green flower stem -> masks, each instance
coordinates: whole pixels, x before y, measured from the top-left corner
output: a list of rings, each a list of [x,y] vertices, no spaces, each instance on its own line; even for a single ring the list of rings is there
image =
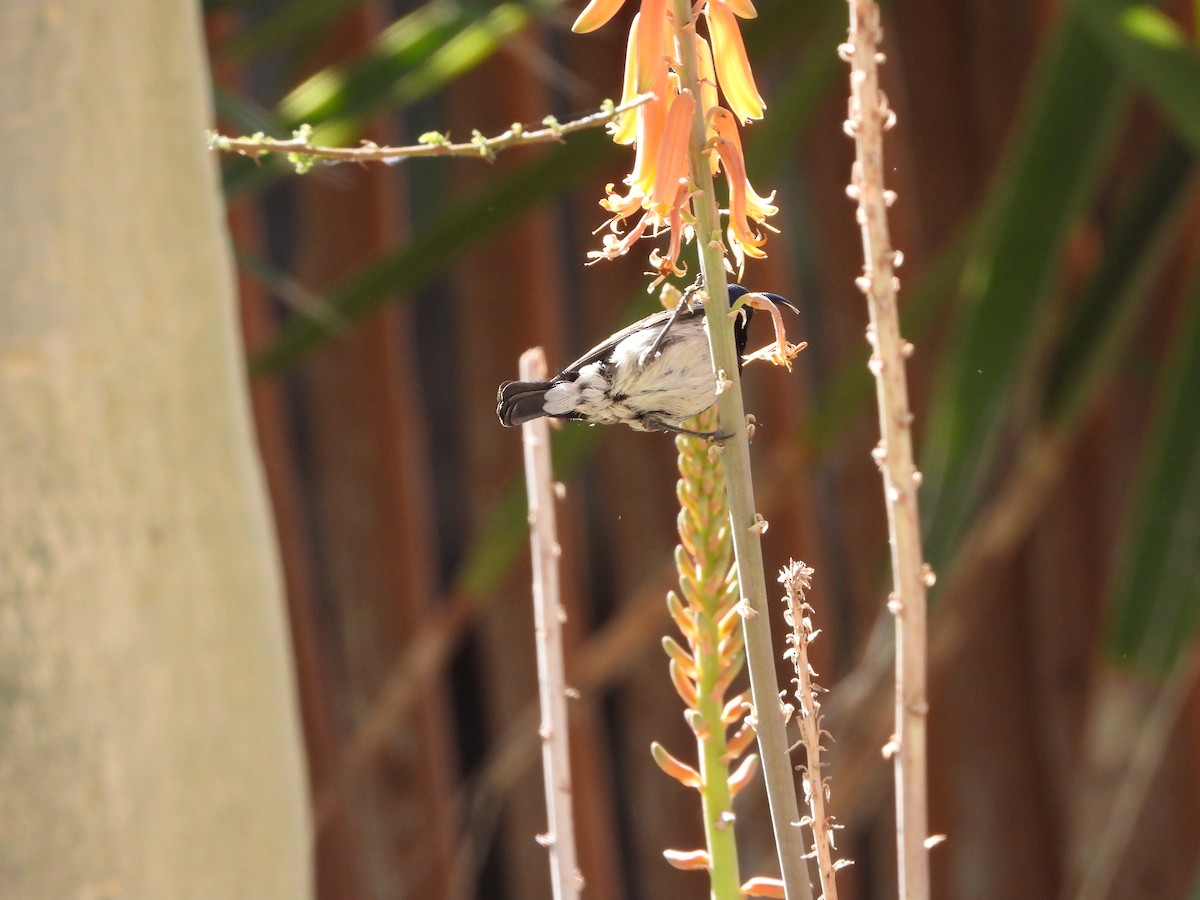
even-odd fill
[[[728,782],[729,770],[722,758],[725,751],[724,731],[719,722],[721,710],[718,704],[714,714],[718,727],[708,738],[699,741],[702,752],[700,757],[701,793],[706,844],[710,859],[711,896],[714,900],[739,900],[741,883],[738,864],[736,838],[732,813],[732,793]],[[713,703],[701,699],[699,713],[706,724],[711,720]]]
[[[701,796],[712,900],[740,900],[740,879],[729,776],[728,746],[723,715],[726,689],[731,678],[730,669],[739,670],[743,663],[742,654],[732,647],[721,653],[719,622],[738,600],[736,580],[730,566],[732,553],[727,532],[721,459],[710,456],[705,441],[682,435],[676,441],[679,452],[680,547],[677,557],[682,591],[693,616],[693,631],[687,635],[696,671],[697,696],[693,726],[697,736]],[[693,422],[697,431],[711,430],[716,424],[714,415],[709,411]]]
[[[717,399],[721,431],[732,436],[724,442],[726,487],[739,584],[748,608],[743,624],[760,753],[786,897],[790,900],[812,900],[791,760],[789,756],[775,664],[759,528],[755,527],[755,508],[746,423],[732,323],[729,319],[720,215],[712,175],[703,150],[706,140],[705,110],[697,103],[689,149],[689,173],[700,194],[693,199],[701,269],[707,289],[706,313],[714,370],[725,383]],[[674,25],[682,48],[692,47],[695,27],[690,0],[673,0]],[[682,87],[700,97],[698,64],[694,53],[682,52]]]

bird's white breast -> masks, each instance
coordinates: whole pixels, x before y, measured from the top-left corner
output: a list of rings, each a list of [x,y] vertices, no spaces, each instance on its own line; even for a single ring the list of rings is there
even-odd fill
[[[558,382],[545,393],[544,408],[549,415],[579,414],[586,420],[602,424],[625,423],[638,430],[646,430],[642,419],[649,418],[676,425],[709,407],[715,401],[715,380],[712,373],[709,348],[702,317],[696,316],[674,322],[658,354],[642,362],[642,357],[658,337],[659,329],[645,329],[634,333],[615,345],[606,359],[583,366],[575,380]]]

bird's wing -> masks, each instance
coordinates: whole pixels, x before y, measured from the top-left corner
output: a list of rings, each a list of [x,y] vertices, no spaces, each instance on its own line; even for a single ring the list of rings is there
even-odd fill
[[[616,346],[632,335],[641,331],[661,329],[670,319],[675,310],[662,310],[635,322],[610,336],[600,344],[594,347],[578,359],[562,369],[558,377],[576,374],[586,365],[608,358]],[[698,302],[688,310],[681,311],[675,321],[680,321],[697,315],[704,316],[704,306]]]

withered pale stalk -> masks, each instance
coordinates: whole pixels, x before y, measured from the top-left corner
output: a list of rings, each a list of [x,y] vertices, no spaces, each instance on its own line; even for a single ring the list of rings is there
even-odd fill
[[[851,98],[846,130],[855,139],[856,157],[849,193],[858,202],[857,217],[862,232],[865,266],[859,285],[867,297],[870,321],[868,336],[872,349],[869,366],[876,379],[881,438],[874,455],[882,473],[890,539],[894,589],[888,603],[896,622],[895,734],[888,748],[894,762],[897,817],[899,893],[902,900],[925,900],[929,895],[926,729],[927,714],[926,663],[926,586],[931,576],[923,560],[917,494],[921,476],[914,463],[905,361],[913,349],[900,335],[895,269],[900,259],[891,244],[886,210],[894,197],[884,187],[883,134],[894,117],[879,86],[878,71],[882,33],[879,6],[872,0],[850,0],[850,39],[840,50],[851,66]]]
[[[559,566],[560,550],[556,534],[555,495],[551,463],[549,425],[544,417],[522,424],[524,460],[531,539],[534,611],[541,720],[539,730],[542,741],[543,772],[548,816],[548,832],[538,840],[549,850],[553,895],[556,900],[578,899],[583,880],[578,869],[573,820],[573,804],[569,755],[568,713],[562,630],[564,616],[560,593]],[[527,381],[543,380],[549,375],[542,348],[534,348],[521,355],[519,366],[520,378]]]
[[[821,900],[837,900],[835,875],[837,867],[833,858],[833,821],[827,810],[826,780],[823,775],[821,739],[823,735],[818,686],[813,681],[814,673],[809,660],[808,647],[816,635],[810,615],[813,611],[807,602],[806,593],[810,587],[813,570],[800,561],[792,561],[781,571],[779,579],[786,589],[787,619],[792,629],[789,652],[796,672],[795,694],[799,707],[797,711],[798,725],[807,760],[805,775],[805,796],[809,807],[810,825],[814,837],[813,853],[817,860],[822,895]]]

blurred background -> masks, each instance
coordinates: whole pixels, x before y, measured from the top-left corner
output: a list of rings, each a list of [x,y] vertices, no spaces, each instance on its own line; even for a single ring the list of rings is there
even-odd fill
[[[949,839],[932,853],[937,898],[1200,898],[1200,698],[1196,627],[1200,616],[1200,192],[1200,70],[1195,9],[1186,3],[896,0],[885,7],[885,87],[899,118],[886,147],[907,336],[928,561],[937,573],[930,623],[930,825]],[[455,159],[317,168],[302,178],[277,161],[222,158],[258,433],[282,549],[315,816],[318,896],[324,899],[549,897],[536,723],[536,685],[519,433],[497,424],[493,397],[525,348],[541,344],[556,367],[656,305],[645,293],[647,243],[621,262],[583,266],[605,216],[596,203],[632,163],[598,128],[558,144],[502,153],[495,162]],[[781,207],[765,262],[749,264],[744,283],[790,297],[802,308],[791,337],[810,341],[794,371],[748,369],[746,406],[761,423],[753,448],[769,578],[792,556],[815,567],[816,665],[825,688],[833,812],[841,824],[842,898],[895,896],[891,768],[881,757],[891,717],[887,544],[879,475],[869,454],[879,435],[858,290],[862,246],[845,190],[854,148],[843,132],[848,70],[835,53],[848,24],[842,0],[765,0],[743,29],[768,116],[742,133],[753,183]],[[409,143],[434,128],[458,140],[553,116],[568,122],[619,94],[629,7],[597,34],[571,35],[577,0],[209,2],[204,7],[220,128],[282,136],[308,122],[321,143]],[[655,767],[647,746],[656,739],[686,760],[694,751],[659,643],[671,627],[663,598],[673,582],[675,448],[669,436],[570,425],[555,434],[569,640],[577,826],[590,898],[704,896],[704,876],[670,869],[660,851],[702,845],[698,800]],[[764,799],[752,787],[738,800],[743,876],[775,873]]]

